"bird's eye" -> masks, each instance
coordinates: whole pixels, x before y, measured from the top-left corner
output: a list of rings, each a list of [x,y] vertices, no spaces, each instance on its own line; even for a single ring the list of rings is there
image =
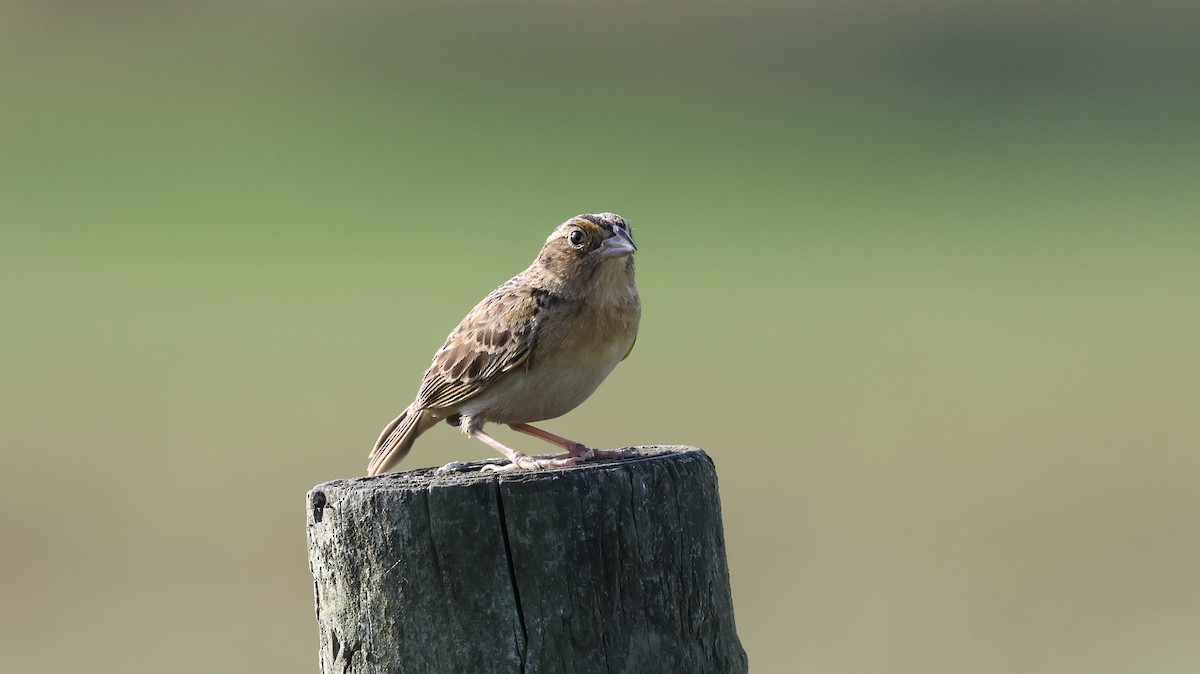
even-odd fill
[[[568,239],[571,245],[577,248],[582,247],[586,241],[587,238],[585,233],[581,230],[575,229],[568,234]]]

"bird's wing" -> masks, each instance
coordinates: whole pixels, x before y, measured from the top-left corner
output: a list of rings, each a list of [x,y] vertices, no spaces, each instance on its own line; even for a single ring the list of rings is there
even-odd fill
[[[433,360],[423,379],[416,403],[420,408],[431,409],[452,407],[478,394],[502,374],[516,368],[527,360],[535,347],[537,326],[542,310],[551,300],[552,296],[544,290],[520,286],[511,282],[503,285],[478,304],[451,333]]]

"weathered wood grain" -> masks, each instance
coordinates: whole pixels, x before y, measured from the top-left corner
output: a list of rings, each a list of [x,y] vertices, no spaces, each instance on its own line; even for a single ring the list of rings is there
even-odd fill
[[[309,559],[314,574],[322,674],[393,672],[746,672],[747,660],[735,630],[715,470],[709,457],[698,449],[683,447],[642,447],[635,458],[589,462],[567,469],[496,474],[469,470],[441,476],[430,469],[325,483],[308,493]]]

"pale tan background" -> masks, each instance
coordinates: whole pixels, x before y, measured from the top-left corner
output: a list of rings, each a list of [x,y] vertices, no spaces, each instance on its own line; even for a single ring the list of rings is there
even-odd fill
[[[10,672],[313,672],[316,666],[311,584],[305,558],[303,493],[318,481],[361,474],[376,431],[409,400],[434,348],[473,302],[527,263],[553,225],[580,211],[617,210],[635,223],[646,318],[636,351],[587,405],[549,428],[602,446],[688,442],[708,449],[720,469],[738,625],[755,671],[934,673],[1193,672],[1200,668],[1200,60],[1196,3],[1036,2],[587,3],[238,2],[9,2],[0,9],[0,368],[0,477],[0,652]],[[420,442],[407,467],[487,456],[486,449],[440,427]]]

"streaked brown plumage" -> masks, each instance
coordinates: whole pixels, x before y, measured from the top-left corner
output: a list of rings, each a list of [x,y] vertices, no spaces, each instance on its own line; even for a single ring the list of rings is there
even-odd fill
[[[370,456],[368,471],[371,476],[390,470],[406,456],[417,437],[443,419],[462,428],[463,432],[492,446],[510,459],[508,469],[568,466],[587,458],[625,455],[622,450],[596,450],[527,425],[531,422],[559,417],[582,403],[633,348],[640,318],[640,301],[635,283],[634,244],[628,224],[615,213],[576,215],[553,230],[533,264],[484,298],[450,334],[424,375],[416,400],[383,429]],[[551,458],[534,458],[506,446],[482,430],[486,422],[500,423],[563,447],[568,453]]]

